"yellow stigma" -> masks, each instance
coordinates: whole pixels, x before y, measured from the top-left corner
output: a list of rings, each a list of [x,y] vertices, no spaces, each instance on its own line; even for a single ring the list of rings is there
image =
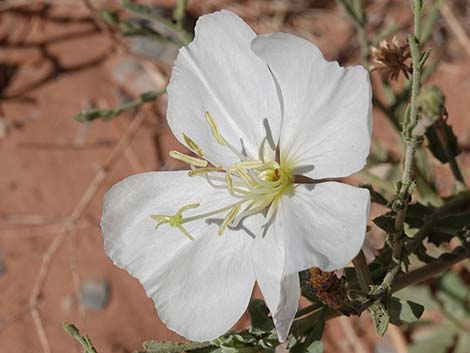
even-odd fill
[[[226,213],[216,234],[221,235],[230,227],[236,227],[242,219],[256,213],[265,212],[268,223],[275,213],[282,196],[294,190],[294,176],[288,163],[280,163],[274,160],[265,160],[273,157],[275,153],[263,153],[258,159],[249,157],[243,154],[223,137],[210,113],[206,112],[204,116],[217,143],[232,152],[240,161],[227,166],[209,166],[209,162],[205,158],[202,150],[197,143],[183,133],[183,137],[187,146],[200,158],[192,157],[176,151],[171,151],[170,156],[189,164],[192,170],[187,173],[192,177],[204,175],[211,186],[220,189],[224,187],[233,198],[231,203],[220,208],[203,213],[184,218],[181,214],[186,210],[198,207],[200,204],[191,204],[181,207],[174,216],[162,215],[153,215],[152,218],[158,221],[157,228],[162,224],[167,224],[178,229],[187,237],[192,240],[193,238],[183,226],[183,224],[221,214]]]
[[[169,225],[178,229],[190,240],[195,240],[189,233],[182,225],[184,220],[182,215],[186,210],[193,209],[199,207],[199,203],[195,203],[193,204],[189,204],[182,207],[172,216],[168,215],[158,215],[160,214],[151,215],[151,218],[158,222],[155,229],[158,229],[160,225],[165,224],[169,224]]]

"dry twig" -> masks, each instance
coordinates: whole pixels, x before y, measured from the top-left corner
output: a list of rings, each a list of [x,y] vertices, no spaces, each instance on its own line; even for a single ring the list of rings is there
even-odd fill
[[[98,172],[78,203],[68,220],[62,227],[59,232],[51,243],[43,256],[42,263],[35,282],[29,302],[25,312],[30,312],[34,322],[41,344],[44,353],[50,353],[51,351],[40,315],[38,306],[41,292],[43,290],[52,260],[63,243],[69,236],[75,232],[75,227],[106,177],[113,168],[133,139],[144,121],[146,113],[142,112],[136,116],[129,128],[114,149],[102,168]],[[3,322],[3,326],[7,325],[24,314],[23,311],[12,316]],[[75,272],[75,288],[77,285],[77,279],[80,280]],[[71,264],[72,267],[77,264]]]

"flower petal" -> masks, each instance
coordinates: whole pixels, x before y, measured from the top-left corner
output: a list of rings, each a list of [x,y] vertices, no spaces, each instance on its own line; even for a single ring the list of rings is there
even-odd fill
[[[199,341],[211,340],[223,334],[232,327],[245,311],[251,295],[255,279],[250,256],[250,250],[253,240],[248,231],[227,229],[221,237],[216,234],[220,223],[219,216],[213,216],[211,220],[197,220],[183,224],[194,238],[191,242],[183,233],[167,224],[155,229],[156,221],[149,216],[156,213],[172,215],[184,205],[200,202],[200,208],[185,211],[184,217],[216,209],[227,205],[232,200],[226,191],[211,188],[203,178],[187,176],[185,171],[175,172],[154,172],[135,175],[123,180],[106,193],[101,224],[103,232],[106,252],[116,265],[126,270],[141,282],[147,294],[155,302],[160,318],[171,329],[190,340]],[[256,226],[256,217],[249,217],[243,224],[246,230]]]
[[[293,195],[284,197],[280,203],[276,216],[282,228],[281,234],[285,237],[284,241],[286,249],[285,273],[295,273],[313,267],[318,267],[326,271],[334,270],[345,267],[359,251],[363,243],[369,214],[370,199],[368,190],[334,182],[325,182],[316,184],[297,184]]]
[[[286,340],[297,310],[300,296],[300,287],[298,273],[288,274],[284,274],[285,252],[284,238],[279,232],[281,231],[278,224],[275,220],[269,227],[265,235],[257,237],[253,243],[252,254],[252,259],[257,281],[267,305],[272,315],[279,339],[281,342]]]
[[[251,28],[238,16],[228,11],[222,11],[200,17],[195,28],[195,40],[187,46],[181,49],[176,61],[168,88],[168,122],[172,131],[182,144],[184,143],[183,132],[201,147],[206,157],[215,165],[228,165],[241,160],[226,148],[219,145],[213,137],[204,116],[207,110],[216,122],[223,137],[227,140],[240,152],[244,152],[253,158],[258,158],[260,146],[265,138],[272,144],[278,141],[281,118],[280,106],[274,82],[265,63],[252,52],[250,44],[255,35]]]
[[[256,54],[266,62],[273,73],[282,95],[283,119],[280,141],[281,160],[291,161],[299,169],[299,173],[315,179],[347,176],[361,169],[365,164],[369,151],[371,135],[371,87],[367,71],[361,65],[345,68],[340,67],[337,62],[329,62],[324,59],[319,49],[312,43],[299,37],[284,33],[259,36],[252,41],[252,48]]]

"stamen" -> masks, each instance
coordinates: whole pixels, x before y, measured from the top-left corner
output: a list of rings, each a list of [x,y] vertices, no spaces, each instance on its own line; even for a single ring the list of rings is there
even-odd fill
[[[206,119],[208,123],[212,133],[215,138],[220,145],[225,145],[225,142],[220,133],[217,126],[215,121],[212,117],[210,113],[206,111],[204,114]]]
[[[185,134],[183,132],[183,137],[187,146],[197,155],[200,157],[203,157],[203,152],[201,148],[190,138]]]
[[[173,158],[184,162],[197,167],[206,167],[209,163],[205,160],[189,156],[177,151],[173,150],[169,152],[169,156]]]
[[[232,223],[233,228],[234,227],[238,226],[239,222],[244,218],[248,216],[262,211],[267,207],[268,207],[271,202],[271,198],[270,198],[263,200],[263,199],[256,201],[253,202],[240,213],[237,216]]]
[[[254,186],[254,184],[253,180],[249,175],[244,169],[238,168],[236,171],[242,180],[247,184],[251,186]]]
[[[203,213],[196,214],[183,218],[182,213],[189,209],[198,207],[200,204],[191,204],[184,206],[173,215],[152,215],[151,217],[158,222],[156,228],[163,224],[167,224],[178,229],[189,239],[194,239],[183,226],[184,224],[228,212],[218,230],[218,235],[222,235],[229,226],[237,226],[244,218],[257,213],[266,211],[267,224],[271,222],[277,210],[281,196],[294,190],[294,179],[288,164],[278,162],[268,153],[263,153],[264,146],[260,150],[259,156],[260,160],[252,159],[252,157],[243,155],[222,137],[215,121],[209,112],[205,112],[205,116],[214,137],[218,143],[235,154],[239,158],[239,162],[228,166],[208,167],[209,162],[203,158],[203,151],[188,135],[182,134],[187,145],[199,158],[190,156],[177,151],[171,151],[169,156],[189,164],[192,169],[188,172],[188,176],[203,175],[209,184],[216,189],[225,189],[236,201],[226,206]],[[267,142],[263,141],[263,146]]]
[[[229,224],[236,216],[240,209],[241,205],[239,204],[238,204],[234,206],[227,215],[224,220],[218,231],[218,234],[219,236],[223,234]]]
[[[231,170],[230,169],[226,172],[225,179],[227,186],[227,188],[232,195],[233,193],[233,182],[231,174]]]
[[[203,174],[211,172],[220,172],[224,170],[222,168],[214,167],[207,167],[205,168],[195,168],[188,172],[188,176],[192,176],[200,174]]]

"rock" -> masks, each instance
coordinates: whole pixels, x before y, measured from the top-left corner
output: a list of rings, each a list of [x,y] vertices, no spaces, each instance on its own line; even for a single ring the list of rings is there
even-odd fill
[[[92,310],[100,310],[104,309],[107,304],[109,300],[109,283],[105,280],[87,280],[82,283],[80,291],[81,295],[81,304],[86,308]]]

